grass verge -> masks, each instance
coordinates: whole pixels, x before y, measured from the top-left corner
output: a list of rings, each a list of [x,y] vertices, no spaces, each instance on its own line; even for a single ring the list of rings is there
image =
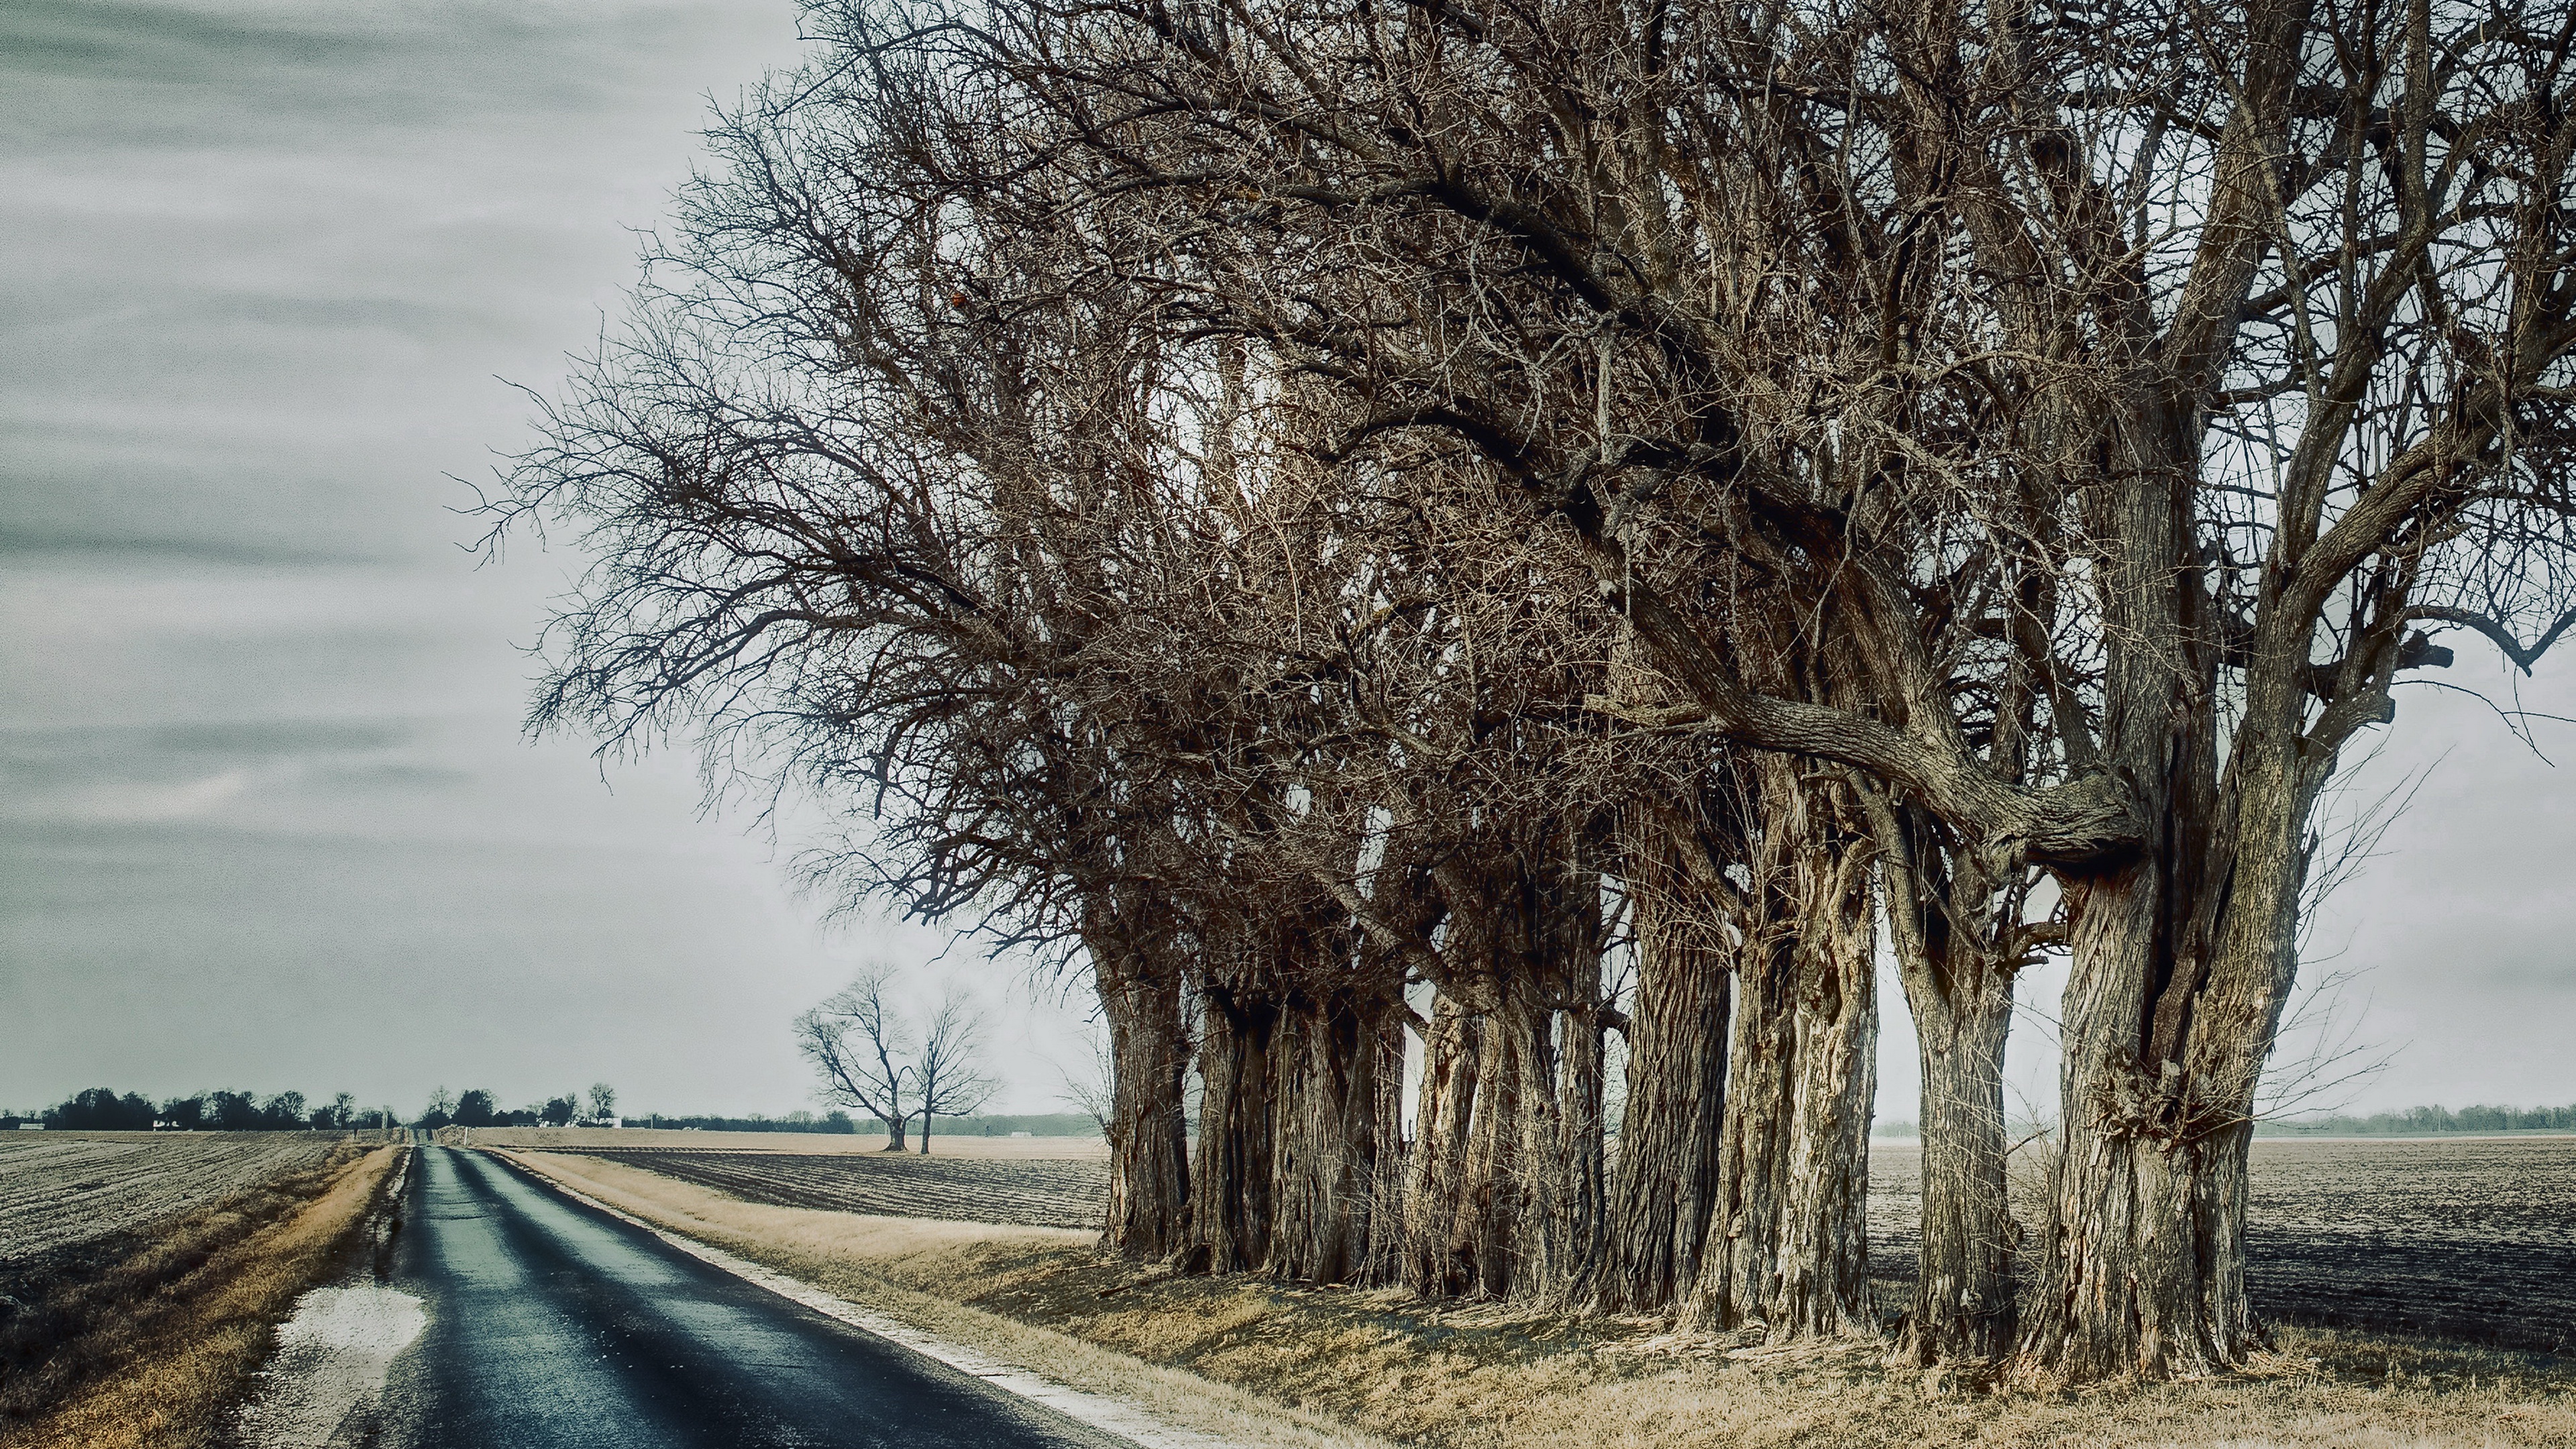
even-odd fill
[[[1087,1233],[875,1217],[758,1204],[614,1162],[541,1153],[526,1165],[634,1214],[1083,1387],[1121,1393],[1176,1421],[1251,1443],[1317,1442],[1254,1433],[1273,1427],[1315,1434],[1459,1449],[1627,1449],[1631,1446],[2177,1445],[2209,1449],[2576,1445],[2576,1367],[2563,1359],[2290,1326],[2250,1373],[2183,1385],[2116,1383],[2063,1393],[1966,1391],[1937,1375],[1884,1369],[1881,1345],[1857,1343],[1784,1350],[1732,1346],[1725,1337],[1676,1334],[1649,1320],[1580,1319],[1486,1306],[1430,1306],[1402,1294],[1294,1287],[1242,1279],[1182,1279],[1098,1257]],[[1190,1414],[1194,1394],[1225,1405],[1221,1420]]]
[[[13,1449],[201,1449],[217,1442],[225,1411],[237,1401],[299,1293],[337,1274],[354,1247],[398,1149],[350,1146],[319,1168],[286,1176],[160,1223],[33,1266],[43,1272],[11,1290],[23,1303],[0,1324],[0,1445]]]

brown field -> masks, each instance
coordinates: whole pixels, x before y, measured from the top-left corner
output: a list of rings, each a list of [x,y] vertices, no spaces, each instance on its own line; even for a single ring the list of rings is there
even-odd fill
[[[1095,1228],[1103,1220],[1107,1201],[1107,1173],[1102,1161],[964,1159],[912,1154],[802,1154],[660,1148],[588,1147],[582,1153],[723,1191],[750,1201],[867,1214],[1034,1227]]]
[[[602,1148],[678,1148],[806,1155],[846,1155],[883,1154],[885,1139],[881,1129],[852,1134],[777,1132],[714,1132],[686,1130],[567,1128],[480,1128],[466,1134],[470,1146],[592,1152]],[[1100,1137],[992,1137],[935,1135],[932,1155],[939,1157],[1016,1160],[1106,1160],[1107,1144]],[[442,1140],[453,1141],[450,1128],[441,1134]],[[907,1139],[917,1154],[918,1137]]]
[[[2258,1139],[2254,1147],[2248,1229],[2252,1285],[2259,1311],[2281,1321],[2404,1332],[2554,1354],[2576,1350],[2576,1136],[2482,1139]],[[1873,1274],[1891,1308],[1911,1286],[1918,1221],[1920,1147],[1873,1142],[1869,1222]],[[2015,1216],[2028,1225],[2041,1220],[2045,1158],[2035,1148],[2015,1155],[2013,1186]]]
[[[0,1264],[13,1263],[171,1217],[330,1159],[339,1139],[335,1133],[51,1133],[0,1134]]]
[[[2565,1352],[2576,1346],[2576,1137],[2329,1141],[2302,1139],[2257,1141],[2249,1228],[2258,1305],[2280,1321],[2413,1333],[2530,1351]],[[1096,1138],[1082,1159],[934,1157],[746,1151],[732,1145],[755,1134],[724,1134],[724,1150],[706,1150],[691,1140],[716,1134],[592,1132],[587,1138],[683,1138],[669,1146],[628,1141],[578,1150],[766,1203],[894,1216],[1079,1228],[1097,1225],[1106,1202],[1106,1167]],[[1873,1271],[1884,1308],[1897,1312],[1911,1286],[1918,1221],[1919,1147],[1875,1142],[1869,1216]],[[2026,1224],[2039,1221],[2044,1165],[2040,1152],[2026,1149],[2015,1160],[2015,1212]]]

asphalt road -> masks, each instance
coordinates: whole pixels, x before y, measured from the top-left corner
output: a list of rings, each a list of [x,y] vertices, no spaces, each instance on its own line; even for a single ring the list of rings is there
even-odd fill
[[[435,1147],[418,1150],[389,1285],[426,1301],[428,1326],[392,1366],[367,1441],[407,1449],[655,1449],[670,1446],[977,1446],[981,1449],[1126,1449],[1125,1442],[763,1290],[671,1247],[652,1234],[567,1198],[516,1168],[478,1153]]]

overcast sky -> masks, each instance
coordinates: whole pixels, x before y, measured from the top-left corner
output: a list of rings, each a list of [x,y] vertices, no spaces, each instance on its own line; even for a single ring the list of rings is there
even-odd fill
[[[498,377],[549,390],[635,276],[633,228],[653,226],[689,164],[707,105],[797,55],[792,5],[615,3],[182,5],[11,0],[0,29],[0,697],[0,1105],[32,1106],[93,1084],[164,1095],[226,1084],[416,1106],[434,1085],[491,1087],[509,1104],[607,1078],[632,1109],[779,1113],[812,1103],[785,1024],[870,953],[926,964],[943,946],[934,934],[861,922],[826,931],[822,906],[785,890],[770,843],[736,819],[701,820],[684,760],[600,773],[579,743],[520,737],[528,642],[569,561],[522,547],[499,569],[473,566],[467,487],[527,436],[527,407]],[[2348,1096],[2355,1106],[2576,1101],[2573,780],[2513,742],[2483,703],[2407,690],[2390,745],[2357,779],[2364,796],[2441,760],[2377,861],[2316,932],[2353,976],[2342,1009],[2397,1065]],[[921,972],[963,975],[991,1000],[1010,1110],[1061,1110],[1056,1064],[1079,1057],[1078,1016],[961,950]],[[2042,1036],[2062,975],[2030,979],[2015,1080],[2037,1102],[2054,1076]],[[1889,992],[1881,1114],[1913,1114],[1912,1039]],[[2576,715],[2567,657],[2525,687],[2523,707]],[[2492,654],[2464,639],[2456,684],[2503,689]],[[2539,725],[2543,746],[2576,758],[2576,729]]]

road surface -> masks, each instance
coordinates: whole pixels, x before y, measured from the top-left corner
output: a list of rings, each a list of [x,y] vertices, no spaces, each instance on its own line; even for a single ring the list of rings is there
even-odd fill
[[[902,1446],[906,1449],[1127,1449],[1126,1443],[958,1371],[798,1305],[672,1248],[651,1233],[567,1198],[517,1168],[482,1154],[433,1146],[417,1150],[389,1286],[426,1301],[427,1327],[392,1366],[371,1425],[345,1424],[338,1440],[403,1449],[676,1449],[687,1446]]]

